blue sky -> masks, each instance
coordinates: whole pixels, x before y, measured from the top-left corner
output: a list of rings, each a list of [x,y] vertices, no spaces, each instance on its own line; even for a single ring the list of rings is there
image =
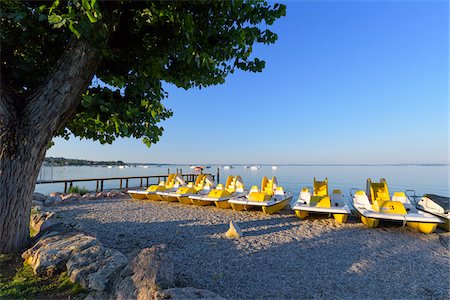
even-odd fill
[[[449,89],[449,5],[447,1],[287,1],[287,16],[277,21],[271,29],[280,37],[275,45],[254,47],[254,56],[266,60],[266,69],[260,74],[240,72],[230,75],[224,85],[188,91],[165,85],[170,97],[163,103],[175,112],[172,118],[162,123],[165,131],[159,143],[148,148],[139,140],[121,139],[109,146],[75,138],[68,141],[57,139],[46,155],[97,160],[122,160],[128,162],[195,163],[265,163],[272,164],[295,163],[449,163]]]

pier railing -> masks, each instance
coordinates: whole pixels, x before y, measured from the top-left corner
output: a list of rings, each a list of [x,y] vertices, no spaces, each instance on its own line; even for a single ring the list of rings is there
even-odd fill
[[[166,180],[169,174],[162,174],[160,175],[132,176],[120,177],[89,178],[68,179],[58,180],[38,180],[35,184],[49,184],[64,183],[64,193],[67,193],[68,189],[72,187],[74,182],[85,182],[96,181],[96,192],[103,191],[104,189],[104,181],[119,180],[119,189],[123,189],[125,183],[125,188],[129,188],[129,180],[135,179],[139,179],[140,181],[139,187],[149,186],[151,179],[157,179],[157,183],[162,179]],[[197,173],[190,173],[188,174],[179,174],[186,182],[190,182],[194,181],[199,174]],[[214,180],[218,179],[218,173],[216,178],[216,175],[204,173],[211,176]]]

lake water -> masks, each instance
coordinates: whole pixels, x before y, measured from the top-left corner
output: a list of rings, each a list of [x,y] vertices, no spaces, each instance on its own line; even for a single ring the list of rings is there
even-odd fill
[[[335,166],[325,165],[279,166],[275,169],[268,165],[255,170],[238,165],[231,169],[220,168],[220,182],[224,183],[228,175],[241,175],[247,189],[250,189],[252,185],[260,185],[261,178],[265,176],[269,177],[276,176],[278,180],[279,185],[293,192],[295,200],[300,189],[305,186],[312,186],[313,178],[321,180],[328,176],[329,190],[340,189],[348,195],[351,188],[365,189],[367,177],[377,182],[380,178],[386,178],[390,192],[412,189],[416,191],[417,195],[422,195],[426,193],[432,193],[444,196],[450,197],[449,170],[449,165],[424,166],[418,165],[386,166]],[[62,179],[89,178],[156,175],[167,174],[169,168],[172,173],[178,168],[184,173],[193,173],[189,166],[183,165],[162,165],[161,167],[151,166],[144,168],[139,166],[122,168],[115,166],[111,168],[104,167],[76,166],[45,168],[41,171],[40,178],[57,180]],[[55,191],[62,192],[65,184],[40,184],[35,187],[37,192],[48,194]],[[78,182],[73,184],[95,191],[96,182]],[[118,189],[119,181],[105,181],[104,189]],[[216,174],[218,166],[212,165],[210,169],[205,169],[204,173]],[[139,179],[129,181],[130,187],[139,185]]]

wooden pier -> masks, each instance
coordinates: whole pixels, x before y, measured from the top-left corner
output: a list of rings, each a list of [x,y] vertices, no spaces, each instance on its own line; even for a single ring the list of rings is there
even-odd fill
[[[68,188],[73,187],[73,182],[83,182],[96,181],[96,192],[103,191],[104,189],[104,181],[119,180],[119,189],[123,189],[125,183],[125,188],[129,188],[129,180],[134,179],[139,179],[140,181],[139,187],[148,186],[151,184],[150,179],[157,179],[156,184],[162,180],[166,180],[169,174],[163,174],[161,175],[133,176],[121,177],[92,178],[67,179],[61,180],[38,180],[35,184],[49,184],[64,183],[64,193],[67,193]],[[194,182],[196,178],[199,174],[195,173],[183,174],[177,173],[187,182]],[[219,179],[219,172],[217,175],[209,174],[214,180]]]

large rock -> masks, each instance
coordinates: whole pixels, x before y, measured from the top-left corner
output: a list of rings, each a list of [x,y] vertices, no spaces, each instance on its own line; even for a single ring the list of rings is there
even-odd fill
[[[61,196],[62,202],[64,204],[76,202],[82,197],[78,194],[74,193],[69,193],[71,194],[68,194]]]
[[[30,264],[35,274],[40,275],[51,275],[59,273],[65,270],[67,261],[69,260],[71,256],[85,249],[101,243],[96,238],[80,233],[73,234],[58,234],[39,240],[34,246],[23,253],[22,256],[26,263]]]
[[[224,298],[208,290],[204,290],[191,287],[186,287],[182,288],[173,288],[164,290],[160,292],[156,292],[153,298],[159,300],[166,299],[182,300],[201,299],[224,299]]]
[[[32,206],[45,206],[45,202],[43,201],[36,200],[32,200]]]
[[[51,221],[47,222],[45,226],[44,223],[48,220],[52,219],[56,219],[56,216],[54,212],[39,212],[31,215],[30,220],[30,226],[32,229],[38,233],[42,230],[49,227],[49,223],[51,223]],[[42,228],[43,226],[44,224],[44,228]]]
[[[118,299],[137,299],[142,300],[153,299],[156,291],[160,291],[174,286],[175,279],[173,262],[171,259],[166,245],[157,245],[143,249],[130,263],[121,273],[120,280],[117,285],[115,296]]]
[[[60,195],[57,195],[53,196],[49,196],[46,201],[46,205],[54,205],[54,204],[56,205],[62,203],[62,199]]]
[[[45,202],[45,201],[47,198],[48,197],[40,193],[35,192],[34,194],[33,192],[33,200],[36,201]]]
[[[96,198],[96,194],[94,193],[88,193],[84,194],[81,198],[83,200],[89,200],[94,199]]]

